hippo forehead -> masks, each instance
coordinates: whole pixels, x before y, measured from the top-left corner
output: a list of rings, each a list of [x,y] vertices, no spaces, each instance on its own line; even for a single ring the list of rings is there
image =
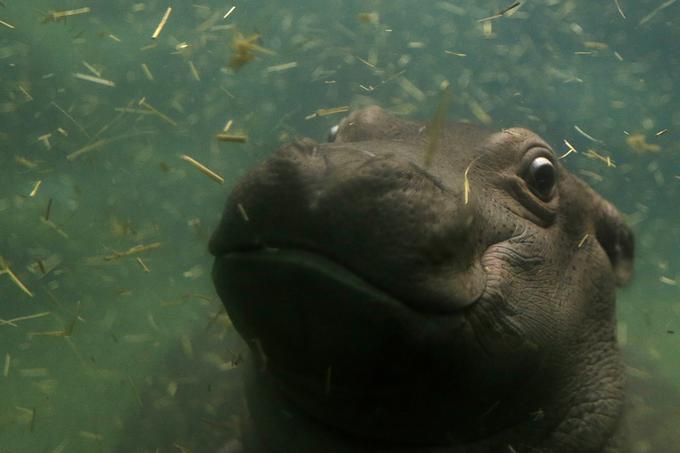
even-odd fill
[[[340,122],[335,133],[334,142],[360,142],[378,140],[387,140],[403,142],[422,147],[432,138],[431,126],[401,119],[376,106],[372,106],[365,109],[354,112]],[[455,147],[456,151],[469,157],[473,157],[482,150],[517,150],[529,143],[538,146],[550,147],[545,141],[531,130],[519,127],[498,130],[474,124],[458,122],[448,125],[441,130],[441,147],[446,151]]]

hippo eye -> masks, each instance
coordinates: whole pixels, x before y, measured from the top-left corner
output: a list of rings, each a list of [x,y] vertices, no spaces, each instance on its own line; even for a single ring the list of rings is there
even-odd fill
[[[334,142],[337,136],[339,129],[339,125],[334,125],[329,129],[328,136],[327,138],[328,142]]]
[[[550,198],[554,190],[556,183],[556,170],[552,161],[545,157],[536,157],[531,162],[528,170],[527,181],[530,187],[541,199],[546,200]]]

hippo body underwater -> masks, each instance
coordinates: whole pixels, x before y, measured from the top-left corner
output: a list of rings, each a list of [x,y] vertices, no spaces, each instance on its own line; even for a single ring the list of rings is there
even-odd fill
[[[375,106],[354,112],[342,121],[327,144],[304,138],[273,153],[234,187],[209,248],[215,258],[212,280],[235,326],[251,348],[246,378],[243,450],[247,452],[620,452],[624,445],[618,430],[624,407],[623,371],[616,339],[615,291],[632,277],[634,238],[619,212],[563,166],[548,144],[529,130],[518,128],[495,131],[464,123],[450,123],[433,134],[429,125],[400,119]],[[437,150],[429,147],[437,133]]]

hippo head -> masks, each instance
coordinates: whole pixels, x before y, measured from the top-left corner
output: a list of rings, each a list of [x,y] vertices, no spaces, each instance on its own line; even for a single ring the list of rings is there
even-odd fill
[[[628,281],[632,271],[633,237],[617,210],[564,167],[548,143],[529,130],[518,128],[496,131],[458,122],[440,128],[396,118],[376,106],[353,113],[332,130],[329,144],[302,139],[277,151],[247,175],[230,194],[223,217],[209,246],[216,258],[213,273],[214,284],[234,324],[253,352],[249,402],[255,430],[264,445],[285,445],[284,451],[302,451],[303,437],[315,448],[347,446],[349,452],[396,446],[423,451],[430,446],[457,445],[470,451],[494,451],[509,444],[585,450],[605,446],[615,429],[623,401],[619,356],[615,338],[615,287]]]

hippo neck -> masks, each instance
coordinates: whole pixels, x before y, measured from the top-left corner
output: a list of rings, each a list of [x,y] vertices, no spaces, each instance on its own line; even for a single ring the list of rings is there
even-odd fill
[[[606,382],[604,386],[596,380],[589,380],[588,372],[579,372],[577,377],[565,380],[563,389],[556,393],[555,401],[547,402],[531,419],[524,418],[514,426],[474,442],[449,446],[437,445],[388,446],[354,438],[314,420],[282,396],[268,375],[248,366],[246,383],[248,410],[244,417],[244,443],[246,453],[273,453],[293,451],[304,452],[330,451],[341,453],[368,453],[388,450],[393,453],[484,453],[506,450],[510,444],[516,451],[550,451],[615,452],[616,434],[623,403],[621,380]],[[570,408],[562,410],[566,399],[570,400]],[[593,397],[601,397],[602,401],[593,402]],[[621,367],[618,361],[610,366]],[[560,414],[556,418],[550,414]],[[593,435],[583,435],[587,431]]]

